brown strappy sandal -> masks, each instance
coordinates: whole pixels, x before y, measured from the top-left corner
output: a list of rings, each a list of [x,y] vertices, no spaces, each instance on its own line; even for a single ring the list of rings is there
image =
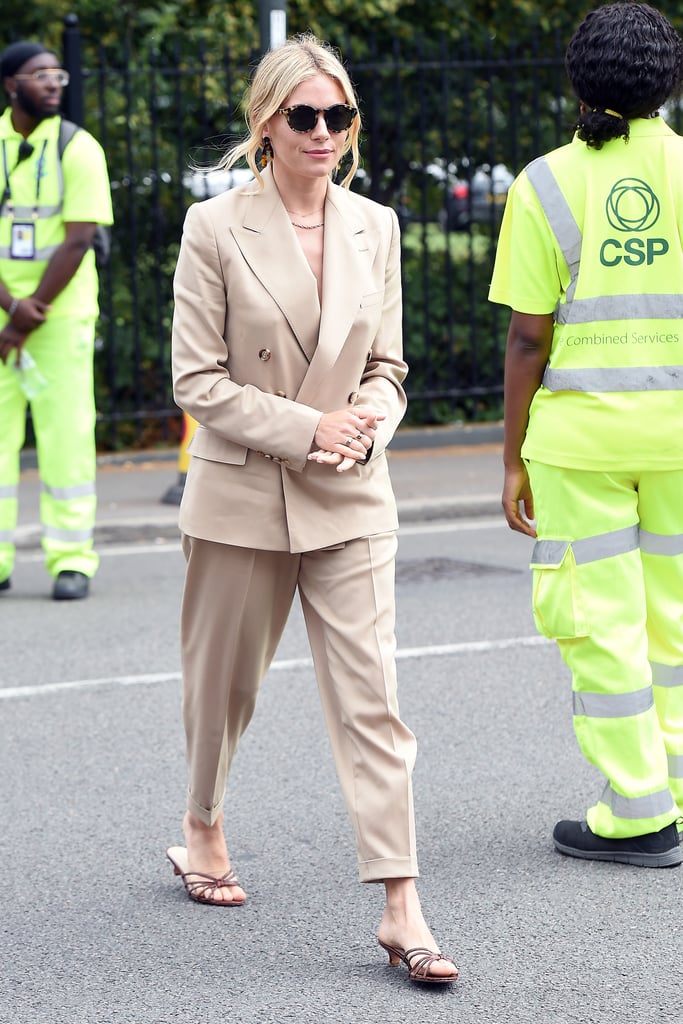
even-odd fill
[[[456,981],[458,977],[458,970],[453,960],[449,957],[426,948],[418,947],[407,950],[392,946],[378,939],[379,944],[388,952],[391,966],[396,966],[402,961],[408,969],[409,980],[422,983],[451,983]],[[440,960],[447,961],[453,965],[453,971],[447,975],[436,975],[429,972],[430,966]]]
[[[213,876],[195,871],[189,871],[187,850],[183,847],[172,847],[166,850],[166,855],[173,866],[175,875],[181,877],[189,898],[199,903],[215,906],[228,907],[242,906],[246,900],[232,901],[211,898],[217,889],[239,885],[236,875],[232,870],[220,877]]]

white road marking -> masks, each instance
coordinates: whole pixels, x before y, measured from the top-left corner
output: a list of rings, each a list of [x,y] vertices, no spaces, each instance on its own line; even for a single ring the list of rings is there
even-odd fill
[[[486,530],[500,528],[510,531],[507,523],[502,516],[488,517],[465,518],[442,521],[426,522],[412,525],[400,526],[398,533],[399,537],[405,536],[437,534],[441,533]]]
[[[444,521],[426,522],[399,527],[398,537],[401,537],[496,529],[509,529],[502,516],[492,517],[463,518]],[[103,544],[98,547],[98,553],[101,558],[135,556],[150,554],[177,554],[182,553],[181,543],[161,538],[157,541],[119,544],[111,543]],[[23,563],[44,562],[44,553],[40,550],[18,549],[17,560]]]
[[[167,682],[178,682],[181,678],[180,672],[169,672],[75,680],[20,687],[0,688],[0,700],[24,699],[74,691],[92,690],[105,686],[139,686]],[[485,653],[517,647],[548,645],[554,642],[542,636],[534,635],[493,640],[475,641],[399,649],[396,653],[397,660],[407,660],[417,658],[451,656],[472,653]],[[269,671],[286,671],[312,667],[311,658],[274,660]]]
[[[168,541],[162,539],[156,542],[116,544],[105,544],[98,547],[97,552],[100,558],[127,556],[132,556],[136,557],[143,554],[182,554],[182,549],[180,543],[176,541]],[[17,549],[17,561],[23,563],[44,562],[45,556],[41,550],[25,550]]]

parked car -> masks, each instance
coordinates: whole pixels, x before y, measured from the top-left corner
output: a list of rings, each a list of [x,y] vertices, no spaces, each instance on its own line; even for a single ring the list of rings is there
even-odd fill
[[[437,221],[446,231],[468,230],[473,223],[498,223],[501,218],[508,190],[514,179],[512,172],[501,162],[491,167],[487,163],[472,168],[466,156],[457,163],[438,158],[425,165],[415,162],[410,163],[399,184],[392,169],[384,171],[381,176],[381,194],[396,210],[403,224]],[[370,195],[370,175],[360,167],[354,180],[354,189]]]
[[[183,185],[190,190],[193,197],[197,199],[204,199],[212,197],[237,186],[245,184],[254,178],[250,169],[238,167],[234,167],[228,170],[224,169],[196,169],[187,173],[183,178]]]
[[[476,168],[470,177],[459,177],[446,192],[445,205],[440,212],[439,221],[446,231],[466,230],[474,223],[498,223],[501,219],[508,191],[514,179],[512,172],[503,164],[498,163],[491,167],[484,165]]]

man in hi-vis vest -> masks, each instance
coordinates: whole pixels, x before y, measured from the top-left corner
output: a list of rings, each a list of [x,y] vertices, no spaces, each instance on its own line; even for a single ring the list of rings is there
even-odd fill
[[[97,225],[112,223],[111,197],[104,153],[94,137],[79,129],[60,156],[60,101],[69,77],[54,54],[35,42],[17,42],[0,54],[0,75],[11,102],[0,118],[0,432],[0,591],[9,591],[14,563],[14,533],[18,511],[19,455],[25,437],[26,405],[30,403],[42,487],[40,508],[46,566],[53,581],[52,596],[59,600],[85,598],[99,561],[92,544],[95,516],[95,416],[93,378],[94,333],[98,309],[98,280],[92,244]]]
[[[683,812],[683,177],[683,140],[666,125],[658,110],[680,83],[683,72],[683,43],[665,17],[646,4],[625,2],[603,6],[587,16],[568,45],[566,67],[580,106],[576,137],[568,144],[529,164],[509,193],[489,298],[512,307],[505,368],[504,512],[511,528],[537,538],[532,557],[534,613],[538,629],[555,640],[572,673],[574,730],[584,755],[606,778],[604,789],[583,820],[558,821],[552,836],[561,854],[652,867],[678,866],[682,859],[677,821]]]

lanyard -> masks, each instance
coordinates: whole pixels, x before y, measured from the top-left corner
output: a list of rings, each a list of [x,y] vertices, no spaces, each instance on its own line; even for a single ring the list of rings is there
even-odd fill
[[[6,140],[2,139],[2,153],[5,182],[5,188],[2,197],[2,206],[7,206],[7,211],[10,217],[13,217],[14,209],[11,193],[10,176],[22,160],[20,155],[11,173],[9,170],[8,165],[6,145]],[[40,192],[41,187],[43,162],[48,140],[44,138],[40,154],[37,162],[36,175],[36,187],[35,204],[33,210],[32,217],[35,221],[38,217]]]

